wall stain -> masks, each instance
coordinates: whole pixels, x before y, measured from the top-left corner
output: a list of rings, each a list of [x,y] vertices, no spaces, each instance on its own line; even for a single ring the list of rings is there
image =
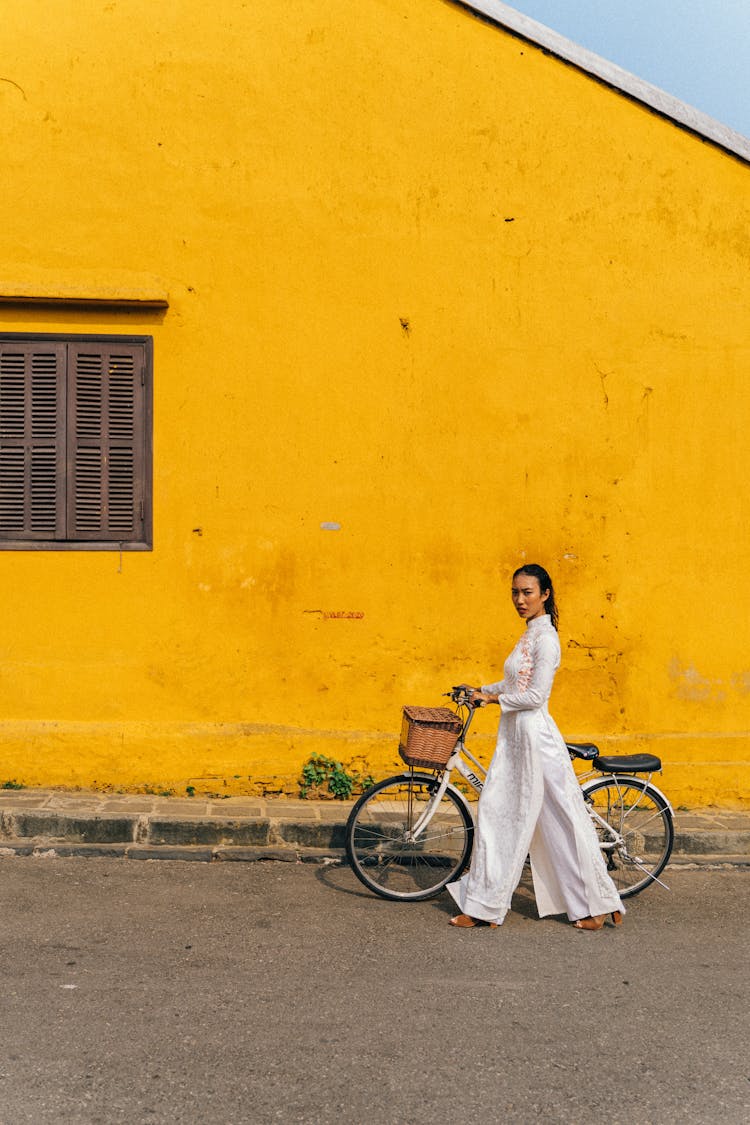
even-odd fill
[[[679,699],[696,702],[710,702],[723,703],[726,699],[726,686],[725,681],[719,678],[713,679],[703,675],[691,664],[684,666],[676,656],[670,662],[668,669],[669,676],[675,685],[675,693]]]

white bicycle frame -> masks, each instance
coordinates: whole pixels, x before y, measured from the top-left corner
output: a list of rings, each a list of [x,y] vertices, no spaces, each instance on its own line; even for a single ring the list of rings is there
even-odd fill
[[[429,824],[447,789],[452,790],[459,800],[469,807],[464,796],[450,781],[451,772],[455,769],[466,780],[478,794],[482,791],[487,770],[471,753],[466,747],[464,740],[473,719],[473,711],[470,711],[454,749],[445,767],[438,787],[422,813],[415,822],[408,836],[409,842],[415,842]],[[470,769],[461,756],[463,753],[477,769],[479,776]]]
[[[454,750],[445,767],[437,789],[421,815],[416,820],[409,835],[409,842],[415,842],[428,826],[445,793],[449,788],[471,810],[464,796],[450,781],[453,770],[457,771],[479,795],[484,787],[487,770],[466,747],[465,738],[473,718],[474,711],[470,710]],[[625,781],[632,788],[640,788],[643,794],[648,787],[662,798],[673,816],[672,806],[666,797],[651,781],[652,773],[645,778],[635,775],[621,776],[614,773],[593,771],[578,779],[585,797],[589,787],[602,779],[610,779],[619,791],[621,783]],[[628,859],[646,873],[650,874],[640,858],[629,854],[623,836],[610,824],[587,802],[586,807],[591,820],[605,835],[605,839],[599,844],[603,851],[610,852],[621,847]],[[650,878],[669,891],[668,886],[655,876]],[[629,809],[629,813],[635,811],[638,806],[638,802]]]

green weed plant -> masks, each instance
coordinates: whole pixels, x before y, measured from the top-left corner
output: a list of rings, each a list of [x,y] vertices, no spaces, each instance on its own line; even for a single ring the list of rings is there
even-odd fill
[[[302,768],[299,784],[299,793],[302,800],[312,796],[329,796],[338,800],[346,800],[370,787],[375,780],[369,772],[363,772],[346,766],[342,763],[320,754],[312,754]]]

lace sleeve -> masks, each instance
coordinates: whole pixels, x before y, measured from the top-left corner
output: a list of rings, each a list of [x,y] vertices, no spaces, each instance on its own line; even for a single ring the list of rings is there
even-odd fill
[[[528,668],[524,670],[525,674],[520,677],[519,690],[507,693],[500,692],[499,703],[503,711],[535,710],[543,706],[549,698],[555,675],[560,659],[560,649],[557,634],[550,631],[537,638],[530,649]]]
[[[504,687],[504,680],[499,682],[483,685],[482,684],[481,691],[496,694],[501,693]]]

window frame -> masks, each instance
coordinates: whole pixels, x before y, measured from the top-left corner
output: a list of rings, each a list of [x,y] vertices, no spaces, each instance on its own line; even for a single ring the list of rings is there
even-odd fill
[[[66,333],[0,332],[0,344],[47,344],[66,345],[83,345],[90,344],[103,346],[143,347],[144,355],[143,406],[141,420],[143,431],[143,460],[142,464],[143,502],[142,532],[136,538],[124,540],[108,539],[34,539],[28,538],[0,539],[0,551],[81,551],[140,552],[153,550],[153,337],[149,335],[138,335],[118,333]],[[66,443],[63,471],[68,472],[70,462]],[[70,368],[66,365],[65,376],[66,396],[71,377]],[[67,436],[68,426],[66,419],[65,426]]]

